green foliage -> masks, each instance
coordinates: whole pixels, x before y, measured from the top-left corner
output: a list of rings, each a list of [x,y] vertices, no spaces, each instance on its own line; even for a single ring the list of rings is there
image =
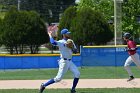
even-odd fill
[[[41,17],[47,21],[49,23],[55,22],[59,22],[59,16],[60,18],[59,14],[63,12],[67,7],[73,4],[74,4],[74,0],[34,0],[36,1],[32,0],[24,0],[24,1],[21,5],[21,9],[24,10],[34,10],[38,12],[41,16]]]
[[[30,46],[31,52],[32,53],[36,53],[38,51],[38,47],[42,44],[43,44],[49,41],[48,34],[46,32],[46,27],[44,21],[41,19],[40,19],[39,15],[35,12],[29,12],[28,18],[28,22],[27,20],[26,23],[27,25],[28,23],[27,28],[26,32],[27,31],[26,39],[25,39],[28,46]]]
[[[78,32],[74,34],[83,37],[81,38],[77,37],[75,40],[79,39],[78,42],[81,41],[83,41],[80,43],[86,45],[88,43],[95,43],[96,45],[105,44],[113,38],[113,34],[112,34],[111,30],[110,30],[108,25],[100,12],[93,10],[91,8],[85,7],[87,8],[84,8],[80,10],[79,11],[76,18],[77,19],[79,20],[76,20],[76,26],[77,24],[75,31],[76,31]]]
[[[85,7],[89,7],[96,11],[100,12],[101,16],[102,14],[103,20],[105,19],[107,21],[103,21],[106,23],[110,20],[114,21],[113,20],[114,10],[114,1],[112,0],[80,0],[80,2],[78,4],[77,8],[78,10],[84,8]],[[110,42],[110,39],[109,38],[113,38],[112,34],[113,34],[114,29],[113,25],[110,25],[110,27],[109,31],[111,33],[108,33],[109,32],[106,32],[108,37],[105,37],[103,38],[102,36],[103,39],[102,40],[104,40],[104,38],[107,38],[108,38],[108,40],[104,42],[107,42],[109,40]],[[101,35],[101,34],[97,36],[98,37],[100,37]],[[108,28],[107,26],[106,31]],[[111,28],[111,31],[113,32],[111,32],[110,31]],[[106,25],[108,24],[103,24]],[[100,39],[99,41],[101,41]]]
[[[15,37],[14,33],[18,32],[17,31],[15,27],[14,28],[15,21],[18,16],[17,11],[16,11],[13,9],[11,9],[10,12],[8,12],[3,20],[3,27],[2,25],[3,29],[3,30],[1,39],[3,44],[10,49],[10,53],[14,52],[13,51],[14,45],[15,47],[14,42],[17,42],[16,38],[13,37]]]
[[[73,21],[74,21],[75,18],[77,14],[77,10],[76,7],[69,7],[69,8],[65,10],[64,15],[63,13],[62,17],[60,21],[59,27],[59,31],[64,28],[65,28],[69,29],[73,27],[71,26]],[[59,37],[61,37],[60,32],[58,33]]]
[[[71,7],[69,8],[65,11],[63,16],[60,22],[60,29],[64,28],[68,28],[72,33],[72,36],[75,42],[79,45],[87,45],[89,43],[95,43],[97,45],[105,44],[113,38],[113,34],[110,29],[106,21],[103,17],[103,16],[100,12],[96,11],[89,7],[85,7],[81,8],[78,10],[77,11],[76,7]]]
[[[2,43],[9,49],[11,54],[15,53],[14,52],[14,50],[16,54],[21,53],[19,54],[25,53],[25,51],[24,47],[27,46],[30,48],[31,52],[32,53],[36,53],[38,52],[38,48],[40,45],[45,43],[49,41],[48,36],[46,33],[46,27],[44,22],[39,16],[36,12],[19,11],[18,11],[14,8],[7,12],[4,19],[3,20],[3,28],[1,36]]]
[[[1,38],[2,27],[3,22],[1,18],[0,19],[0,36]],[[1,39],[0,40],[0,47],[2,44]]]
[[[1,17],[0,20],[0,26],[2,22],[2,21]]]
[[[137,21],[139,20],[137,20],[139,15],[140,15],[140,7],[139,9],[140,5],[140,0],[127,0],[127,2],[124,2],[123,5],[123,21],[122,21],[123,23],[122,27],[124,32],[129,32],[135,36],[137,37],[140,32],[140,29],[139,31],[140,27],[140,25]]]
[[[70,20],[76,17],[76,11],[77,11],[76,7],[70,7],[67,9],[66,10],[62,17],[62,21],[61,19],[60,22],[61,24],[59,26],[60,29],[65,28],[70,28],[71,26],[71,24],[72,20]],[[61,25],[62,23],[64,25]]]
[[[114,15],[114,7],[113,0],[80,0],[79,4],[78,2],[78,7],[77,8],[79,9],[85,7],[89,7],[93,9],[101,12],[107,21],[108,20],[112,18],[110,17]]]
[[[0,12],[0,18],[3,19],[5,15],[5,12]]]
[[[20,6],[20,10],[35,11],[39,13],[41,17],[42,18],[49,23],[55,22],[59,22],[59,17],[60,17],[59,13],[60,14],[68,7],[75,4],[75,0],[21,0]],[[1,3],[8,7],[12,5],[13,5],[17,7],[18,3],[17,5],[18,1],[16,0],[2,0]]]

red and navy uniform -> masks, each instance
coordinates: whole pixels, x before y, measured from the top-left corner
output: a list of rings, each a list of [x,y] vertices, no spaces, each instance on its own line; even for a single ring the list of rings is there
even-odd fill
[[[131,40],[129,40],[127,41],[128,53],[130,55],[134,55],[136,53],[136,49],[137,47],[135,42]],[[135,50],[130,50],[133,49]]]

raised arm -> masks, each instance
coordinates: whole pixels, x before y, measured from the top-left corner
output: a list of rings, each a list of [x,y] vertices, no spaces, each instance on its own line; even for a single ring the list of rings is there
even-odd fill
[[[48,33],[50,40],[51,44],[56,45],[57,45],[57,43],[52,36],[52,31],[48,31]]]

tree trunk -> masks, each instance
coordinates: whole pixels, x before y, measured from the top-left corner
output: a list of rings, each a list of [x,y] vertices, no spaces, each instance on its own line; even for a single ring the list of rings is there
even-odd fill
[[[20,54],[24,54],[24,48],[23,50],[24,46],[22,43],[19,48],[19,50]]]
[[[31,44],[30,47],[31,54],[33,54],[33,46]]]
[[[51,52],[53,55],[53,46],[54,48],[53,44],[51,48]]]
[[[10,54],[13,54],[13,47],[10,47]]]
[[[18,54],[18,46],[16,44],[15,47],[16,54]]]
[[[37,54],[39,50],[39,46],[37,44],[35,47],[35,53]]]

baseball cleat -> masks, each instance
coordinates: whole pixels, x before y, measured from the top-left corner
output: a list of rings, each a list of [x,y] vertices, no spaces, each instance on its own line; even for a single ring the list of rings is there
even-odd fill
[[[71,90],[71,93],[76,93],[76,91],[75,90]]]
[[[134,77],[132,76],[126,81],[128,82],[134,79]]]
[[[39,93],[43,93],[43,92],[45,88],[44,84],[42,83],[39,90]]]

